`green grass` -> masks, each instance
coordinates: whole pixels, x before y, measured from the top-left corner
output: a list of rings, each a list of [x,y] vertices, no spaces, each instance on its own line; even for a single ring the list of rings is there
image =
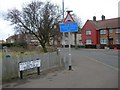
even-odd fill
[[[6,55],[10,55],[12,59],[13,58],[16,58],[18,56],[27,56],[31,55],[38,54],[38,52],[33,51],[31,52],[23,52],[25,53],[17,52],[9,52],[6,54],[7,53],[2,53],[2,55],[0,57],[1,58],[3,59],[6,58]]]
[[[22,48],[9,48],[8,52],[6,53],[1,51],[0,54],[0,58],[4,59],[5,57],[6,59],[6,55],[10,55],[12,59],[13,58],[16,58],[16,56],[27,56],[37,54],[44,53],[42,49],[33,50],[29,50]],[[48,48],[48,52],[52,52],[56,50],[53,48]]]

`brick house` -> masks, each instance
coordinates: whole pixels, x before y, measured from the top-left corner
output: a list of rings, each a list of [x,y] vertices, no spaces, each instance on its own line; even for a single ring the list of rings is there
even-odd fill
[[[106,16],[102,15],[102,20],[100,20],[96,21],[96,17],[94,15],[93,20],[87,20],[87,22],[85,24],[82,29],[82,41],[85,46],[86,44],[86,47],[93,47],[98,48],[96,47],[104,48],[106,46],[110,46],[108,47],[113,48],[115,47],[120,48],[120,27],[119,23],[118,25],[119,21],[120,18],[105,19],[105,17]]]
[[[0,40],[0,44],[2,44],[6,42],[4,40]]]
[[[10,43],[23,44],[28,45],[26,47],[30,48],[34,48],[34,46],[38,46],[39,45],[38,40],[34,37],[36,36],[31,35],[27,33],[28,34],[21,34],[13,35],[9,37],[6,39],[6,43]]]

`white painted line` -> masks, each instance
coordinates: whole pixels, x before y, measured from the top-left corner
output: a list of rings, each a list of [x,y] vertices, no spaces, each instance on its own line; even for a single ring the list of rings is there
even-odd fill
[[[93,58],[85,56],[88,58],[93,61],[95,61],[104,65],[113,69],[118,71],[118,68],[116,68],[110,65],[104,63]]]

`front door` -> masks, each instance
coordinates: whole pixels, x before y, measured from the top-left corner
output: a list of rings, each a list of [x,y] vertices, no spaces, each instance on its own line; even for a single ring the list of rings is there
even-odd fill
[[[109,38],[109,41],[110,45],[113,45],[113,38]]]

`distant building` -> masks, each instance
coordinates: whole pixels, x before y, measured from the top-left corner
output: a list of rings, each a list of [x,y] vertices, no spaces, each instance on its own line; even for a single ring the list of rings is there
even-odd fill
[[[39,46],[40,46],[40,44],[36,37],[35,36],[28,33],[23,34],[25,33],[21,34],[13,35],[9,37],[6,39],[6,43],[17,43],[26,42],[28,46],[28,47]],[[62,22],[60,21],[58,22],[55,24],[54,24],[52,29],[50,33],[50,37],[49,44],[52,46],[58,47],[62,47],[64,42],[63,37],[62,39],[63,33],[60,32],[60,29],[59,24]],[[77,46],[78,46],[82,45],[81,32],[80,28],[78,32],[76,32]],[[71,33],[71,45],[74,46],[75,46],[75,34],[73,33]],[[69,42],[68,37],[68,33],[65,33],[65,45],[68,46],[69,45],[68,40]]]
[[[102,15],[102,20],[100,20],[96,21],[96,17],[94,15],[93,20],[87,20],[85,24],[82,29],[82,43],[88,47],[104,48],[105,46],[109,46],[111,48],[117,47],[120,48],[120,24],[118,24],[120,19],[120,18],[105,19],[105,17],[106,16]]]
[[[13,35],[9,37],[6,39],[6,43],[14,43],[18,44],[16,43],[21,44],[26,44],[27,46],[27,47],[31,48],[35,46],[38,46],[39,44],[39,43],[35,36],[33,35],[27,34],[29,33],[25,34],[24,33],[22,34]]]
[[[18,35],[13,35],[11,36],[6,39],[6,43],[14,43],[17,39],[18,41]]]
[[[76,42],[77,46],[82,46],[83,45],[82,42],[81,36],[81,32],[79,31],[80,32],[76,32]],[[68,33],[65,33],[65,40],[63,40],[62,38],[62,46],[64,43],[67,47],[69,44],[69,40]],[[70,45],[71,44],[73,46],[75,46],[75,33],[71,33],[70,39],[71,41]],[[64,42],[65,41],[65,44]]]
[[[4,40],[0,40],[0,44],[2,44],[6,42]]]
[[[4,40],[0,40],[0,49],[2,49],[2,44],[6,43],[5,42]]]
[[[64,41],[63,38],[63,33],[60,32],[60,28],[59,24],[62,23],[61,21],[59,22],[54,25],[53,31],[52,29],[52,34],[50,35],[56,35],[54,36],[56,37],[52,36],[50,40],[50,45],[54,45],[58,47],[62,47],[65,43],[65,46],[68,46],[69,44],[68,34],[66,31]],[[76,42],[77,46],[81,46],[82,44],[81,34],[81,30],[80,27],[78,31],[79,32],[71,33],[70,40],[71,38],[71,45],[74,46],[75,46],[75,33],[76,33]]]

